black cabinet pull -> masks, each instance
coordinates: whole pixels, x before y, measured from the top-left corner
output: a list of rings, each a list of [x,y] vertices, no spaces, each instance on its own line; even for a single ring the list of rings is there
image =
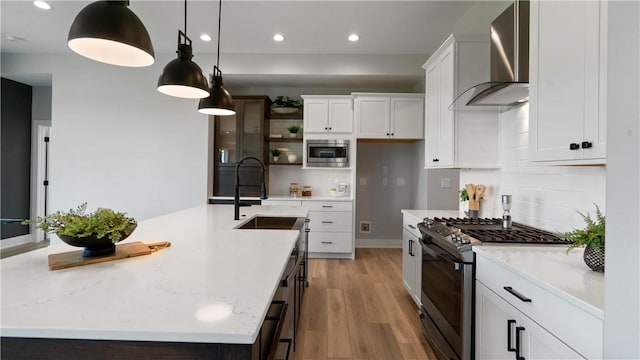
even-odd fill
[[[391,133],[391,136],[394,136],[394,133]]]
[[[386,133],[387,136],[391,135],[389,134],[391,133]]]
[[[433,162],[439,162],[439,159],[437,158],[432,159]]]
[[[416,226],[409,224],[408,226],[413,229],[416,229]]]
[[[578,150],[580,147],[581,146],[577,143],[571,143],[569,147],[571,151],[572,150]]]
[[[581,147],[584,149],[592,148],[592,143],[587,141],[585,141],[581,143]]]
[[[413,248],[412,243],[413,245],[413,240],[410,239],[409,242],[409,254],[410,256],[414,256],[413,252]]]
[[[328,130],[328,127],[326,127],[323,129]]]
[[[520,345],[520,332],[525,330],[525,328],[521,326],[517,326],[516,329],[516,344],[515,349],[516,355],[515,359],[518,360],[525,360],[525,358],[524,356],[520,356],[520,350],[521,352]]]
[[[532,302],[532,300],[515,290],[511,287],[509,286],[505,286],[504,289],[505,290],[511,294],[516,297],[523,302]]]
[[[332,130],[332,127],[330,127],[327,129]]]
[[[511,335],[512,325],[513,325],[517,322],[514,320],[509,319],[508,321],[507,319],[507,351],[510,352],[516,352],[516,348],[512,347],[512,340]]]

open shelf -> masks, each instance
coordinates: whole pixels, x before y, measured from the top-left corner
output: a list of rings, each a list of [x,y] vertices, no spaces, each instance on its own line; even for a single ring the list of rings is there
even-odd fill
[[[300,143],[304,140],[301,138],[269,138],[268,141],[272,143],[278,142],[279,143]]]

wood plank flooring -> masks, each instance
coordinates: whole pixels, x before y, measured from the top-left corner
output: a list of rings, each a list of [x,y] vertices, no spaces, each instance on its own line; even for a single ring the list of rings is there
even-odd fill
[[[299,337],[293,359],[437,359],[423,335],[417,308],[403,286],[401,270],[402,249],[375,249],[357,248],[355,260],[319,259],[310,259],[308,272],[310,284],[304,296],[302,312],[299,327]]]

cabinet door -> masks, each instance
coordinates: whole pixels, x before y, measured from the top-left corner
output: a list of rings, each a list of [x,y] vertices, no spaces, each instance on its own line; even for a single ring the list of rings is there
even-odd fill
[[[426,96],[425,100],[426,104],[425,129],[425,167],[437,167],[439,163],[439,154],[440,118],[440,69],[440,65],[436,63],[426,69]]]
[[[415,265],[414,266],[414,272],[415,276],[413,298],[418,307],[422,306],[421,299],[422,275],[422,247],[420,242],[418,238],[411,234],[414,241],[412,245],[412,251]]]
[[[438,156],[439,162],[439,166],[454,166],[454,112],[449,109],[449,105],[453,102],[455,89],[454,84],[455,69],[454,46],[452,45],[447,52],[445,52],[441,58],[440,65],[441,69],[440,74],[440,87],[439,124],[439,151]]]
[[[572,160],[582,160],[586,153],[580,146],[584,141],[590,142],[597,147],[601,145],[596,133],[586,134],[585,124],[599,124],[599,64],[600,60],[599,37],[599,3],[595,1],[537,1],[531,3],[531,52],[530,117],[530,134],[529,138],[530,160],[537,161]],[[571,19],[571,26],[567,26],[567,19]],[[595,154],[593,148],[585,151]]]
[[[304,122],[304,132],[319,132],[323,133],[328,131],[328,99],[304,99],[304,112],[303,116]]]
[[[415,270],[415,257],[411,254],[414,254],[413,249],[414,236],[405,229],[403,229],[402,236],[403,251],[402,264],[402,272],[403,284],[413,299],[415,292],[415,281],[416,277]]]
[[[478,359],[515,359],[515,352],[509,351],[509,348],[515,348],[515,329],[516,325],[520,319],[520,314],[516,309],[486,287],[480,282],[476,280],[476,305],[475,352]],[[511,344],[507,344],[510,336]]]
[[[426,78],[427,115],[426,118],[426,144],[425,167],[449,167],[454,165],[454,113],[448,109],[454,98],[454,46],[452,43],[441,55],[432,66],[427,69]]]
[[[421,98],[391,98],[390,103],[391,108],[390,115],[390,130],[392,138],[405,139],[422,139],[424,132],[424,100]]]
[[[242,104],[242,120],[241,125],[242,129],[241,138],[241,148],[239,151],[242,157],[253,156],[265,163],[264,148],[264,118],[264,100],[257,99],[255,100],[245,100]]]
[[[389,97],[360,97],[356,99],[356,112],[357,134],[357,138],[388,138],[390,133],[389,129],[390,103]]]
[[[539,360],[556,359],[584,359],[579,354],[546,330],[527,317],[523,315],[518,326],[524,328],[521,332],[523,339],[521,340],[522,348],[522,352],[521,356],[528,360],[541,359]]]
[[[353,101],[350,99],[328,99],[328,117],[329,131],[333,132],[348,133],[353,132]]]

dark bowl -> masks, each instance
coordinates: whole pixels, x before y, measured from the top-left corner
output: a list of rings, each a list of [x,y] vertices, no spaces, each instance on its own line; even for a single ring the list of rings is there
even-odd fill
[[[115,252],[115,244],[109,239],[108,235],[101,238],[98,238],[95,234],[84,237],[74,237],[66,235],[61,235],[57,234],[59,238],[69,245],[80,247],[84,247],[83,256],[86,257],[108,255]],[[118,242],[125,240],[136,228],[138,224],[131,224],[124,230],[120,232],[121,237]]]

